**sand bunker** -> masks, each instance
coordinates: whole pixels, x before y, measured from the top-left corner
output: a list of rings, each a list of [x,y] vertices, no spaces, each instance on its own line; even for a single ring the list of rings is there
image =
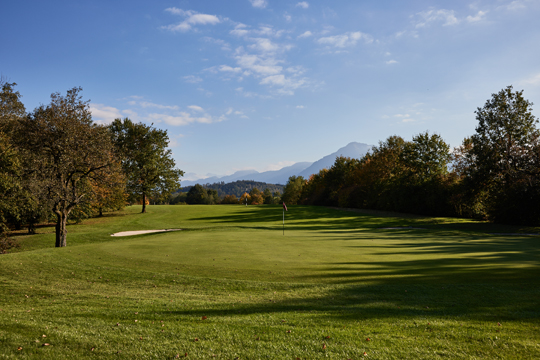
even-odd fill
[[[175,231],[179,231],[182,229],[160,229],[158,230],[148,230],[128,231],[121,232],[115,233],[110,235],[113,236],[118,236],[116,237],[125,236],[130,236],[144,234],[153,233],[157,233]]]

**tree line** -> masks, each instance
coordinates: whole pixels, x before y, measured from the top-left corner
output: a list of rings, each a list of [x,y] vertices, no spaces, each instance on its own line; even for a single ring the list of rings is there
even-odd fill
[[[17,244],[7,237],[8,230],[27,226],[29,233],[34,233],[36,224],[53,221],[56,225],[56,247],[66,246],[68,220],[77,221],[95,215],[103,215],[104,211],[121,209],[126,203],[141,202],[145,213],[148,196],[165,198],[180,187],[179,179],[184,173],[176,168],[169,149],[167,132],[141,123],[134,123],[128,118],[116,120],[109,126],[93,123],[88,101],[83,100],[80,87],[71,88],[65,95],[53,93],[49,104],[40,106],[28,113],[21,99],[21,94],[15,90],[16,83],[10,83],[0,78],[0,253]]]
[[[237,204],[246,192],[250,197],[262,191],[266,203],[278,203],[281,196],[284,186],[277,184],[271,184],[249,180],[240,180],[229,183],[222,182],[218,183],[197,184],[194,186],[187,186],[182,188],[176,193],[171,196],[170,204],[225,204],[233,204],[235,198]],[[200,194],[194,198],[193,193]],[[203,190],[206,190],[206,195],[204,195]],[[273,197],[270,202],[269,196]],[[193,194],[188,198],[190,192]],[[196,190],[192,190],[195,186]]]
[[[221,183],[202,185],[198,184],[181,189],[181,191],[173,195],[169,204],[205,204],[209,205],[218,204],[247,204],[251,205],[272,204],[278,204],[281,200],[281,192],[278,190],[283,188],[283,185],[269,184],[252,181],[235,181],[237,182],[227,184]],[[261,186],[262,192],[257,186]]]
[[[455,216],[489,220],[501,223],[527,225],[540,225],[540,133],[537,127],[538,120],[532,113],[532,103],[523,97],[523,91],[514,91],[512,85],[492,95],[483,106],[475,111],[478,124],[474,134],[464,139],[462,145],[452,150],[440,135],[426,132],[417,135],[408,141],[399,136],[391,136],[374,147],[361,159],[338,157],[331,168],[322,170],[308,179],[292,176],[285,187],[282,199],[288,204],[308,204],[405,212],[433,216]]]

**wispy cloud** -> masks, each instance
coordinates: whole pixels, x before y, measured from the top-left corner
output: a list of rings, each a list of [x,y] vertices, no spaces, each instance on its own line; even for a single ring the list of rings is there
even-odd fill
[[[175,32],[178,31],[185,32],[190,30],[196,25],[208,25],[206,24],[214,25],[220,23],[221,21],[216,15],[204,14],[198,13],[194,11],[190,10],[185,11],[174,7],[165,9],[165,11],[175,15],[179,15],[185,17],[185,20],[177,24],[172,24],[167,26],[163,26],[164,29]]]
[[[122,113],[119,109],[109,106],[102,104],[90,103],[90,112],[92,113],[92,117],[94,118],[96,123],[101,124],[108,124],[113,122],[117,118],[123,118]]]
[[[203,81],[203,79],[197,76],[192,75],[188,75],[183,77],[184,81],[190,83],[198,83]]]
[[[488,12],[482,11],[478,11],[478,12],[476,15],[472,16],[467,16],[466,20],[469,22],[478,22],[484,20],[487,13]]]
[[[396,64],[399,62],[395,60],[388,60],[390,61],[386,61],[386,64],[390,65],[395,64]]]
[[[454,10],[438,9],[432,9],[423,11],[416,14],[420,19],[416,22],[415,27],[420,28],[428,26],[433,23],[442,23],[443,26],[448,26],[455,25],[459,23]]]
[[[204,112],[204,109],[202,107],[195,105],[191,105],[189,106],[188,107],[188,108],[194,111],[199,112]]]
[[[533,75],[530,77],[520,82],[520,84],[527,85],[531,85],[535,86],[540,85],[540,73]]]
[[[268,4],[266,0],[249,0],[253,7],[258,8],[266,8],[266,7]]]
[[[355,46],[358,41],[362,40],[366,43],[372,43],[373,39],[370,35],[360,32],[350,32],[339,35],[331,36],[319,38],[317,41],[320,44],[332,46],[339,48],[343,48]]]
[[[296,5],[296,7],[300,7],[304,9],[310,8],[309,7],[309,6],[308,2],[304,1],[300,2],[299,1]]]
[[[298,36],[297,38],[301,39],[302,38],[307,38],[312,36],[314,34],[310,31],[305,31],[305,32]]]

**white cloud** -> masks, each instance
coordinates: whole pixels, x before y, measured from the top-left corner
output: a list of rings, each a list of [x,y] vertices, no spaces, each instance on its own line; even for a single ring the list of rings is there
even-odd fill
[[[292,20],[291,14],[290,16],[288,13],[286,13],[283,15],[285,19],[287,22],[291,22]]]
[[[306,84],[306,80],[304,79],[289,78],[282,74],[278,75],[274,75],[266,77],[261,80],[260,84],[273,86],[277,88],[277,93],[283,95],[294,95],[294,90]]]
[[[418,28],[424,27],[431,23],[438,22],[443,22],[443,26],[457,25],[460,21],[456,18],[454,10],[439,9],[439,10],[433,9],[417,13],[418,16],[422,19],[416,23],[415,27]]]
[[[267,1],[265,0],[249,0],[251,3],[253,7],[260,8],[265,8],[267,5]]]
[[[519,10],[524,9],[526,8],[525,1],[517,0],[510,2],[509,4],[504,7],[509,10]]]
[[[468,22],[477,22],[483,20],[487,12],[482,11],[478,11],[478,13],[474,16],[467,16],[467,18],[466,18]]]
[[[174,8],[168,8],[165,10],[173,14],[182,16],[187,18],[180,23],[172,25],[164,26],[162,28],[175,32],[175,31],[179,31],[183,32],[188,31],[195,25],[208,25],[206,24],[214,25],[220,23],[221,21],[217,16],[213,15],[205,14],[201,14],[191,10],[184,11],[184,10],[173,7]]]
[[[230,31],[230,35],[231,34],[238,36],[245,36],[249,35],[249,30],[245,29],[248,27],[244,24],[237,24],[234,29]]]
[[[217,39],[210,37],[204,37],[203,40],[207,42],[212,43],[219,45],[220,45],[222,50],[230,51],[231,49],[231,48],[230,44],[225,41],[221,39]]]
[[[257,74],[262,76],[266,76],[278,74],[282,72],[282,67],[278,65],[278,61],[273,57],[267,58],[257,55],[251,54],[240,54],[236,56],[237,63],[245,69],[247,69]]]
[[[263,25],[256,29],[251,29],[246,25],[241,23],[236,25],[234,29],[229,32],[230,34],[235,35],[240,37],[255,36],[261,37],[261,36],[278,38],[282,36],[285,32],[284,30],[274,30],[271,26],[267,25]]]
[[[189,76],[184,76],[183,78],[186,82],[191,83],[198,83],[203,81],[203,79],[197,76],[191,75],[187,75]]]
[[[156,108],[166,110],[164,109],[171,110],[179,110],[178,106],[172,106],[157,104],[151,102],[143,101],[138,102],[136,101],[130,101],[129,104],[132,105],[137,105],[143,108],[147,108],[151,107],[152,108]]]
[[[387,63],[385,64],[392,65],[390,64],[395,64],[399,63],[395,60],[390,60],[385,62]]]
[[[96,123],[101,124],[108,124],[113,122],[117,118],[122,118],[122,114],[119,109],[101,104],[90,103],[90,111]]]
[[[359,40],[363,39],[365,43],[371,43],[374,41],[370,35],[359,32],[349,32],[344,34],[333,36],[319,38],[317,41],[318,43],[332,46],[340,48],[351,47],[355,45]]]
[[[297,2],[296,7],[300,7],[304,9],[305,9],[309,8],[309,4],[305,1],[303,1],[298,3]]]
[[[305,31],[305,32],[298,36],[297,38],[306,38],[311,36],[314,34],[310,31]]]
[[[188,107],[188,108],[194,111],[199,112],[204,112],[204,109],[202,107],[195,105],[191,105],[189,106]]]
[[[299,109],[304,109],[304,106],[302,105],[297,105],[296,108]]]
[[[222,65],[220,66],[219,67],[219,71],[223,72],[227,72],[238,73],[242,71],[243,70],[239,67],[236,67],[234,68],[230,66],[226,65]]]

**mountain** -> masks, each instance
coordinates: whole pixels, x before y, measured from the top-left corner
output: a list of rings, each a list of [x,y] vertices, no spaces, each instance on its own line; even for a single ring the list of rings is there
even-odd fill
[[[268,183],[269,184],[279,184],[284,185],[288,182],[289,177],[297,174],[308,167],[313,163],[309,162],[300,162],[294,164],[290,166],[285,167],[279,170],[272,171],[268,171],[256,174],[248,180],[251,180]]]
[[[334,164],[336,157],[341,156],[359,159],[365,155],[373,146],[362,143],[352,142],[351,143],[331,154],[326,156],[315,162],[310,166],[299,173],[298,176],[302,176],[307,179],[313,174],[317,173],[324,168],[330,168]]]
[[[182,180],[182,186],[191,186],[197,184],[210,184],[222,182],[228,183],[240,180],[250,180],[260,182],[264,182],[268,184],[278,184],[285,185],[291,175],[302,176],[307,179],[312,174],[318,173],[322,168],[330,168],[334,163],[336,157],[341,156],[356,158],[361,158],[373,146],[361,143],[353,142],[335,152],[322,158],[314,163],[308,162],[299,162],[281,169],[273,171],[258,172],[254,170],[248,170],[238,171],[231,175],[221,177],[215,176],[203,179],[195,180]]]

